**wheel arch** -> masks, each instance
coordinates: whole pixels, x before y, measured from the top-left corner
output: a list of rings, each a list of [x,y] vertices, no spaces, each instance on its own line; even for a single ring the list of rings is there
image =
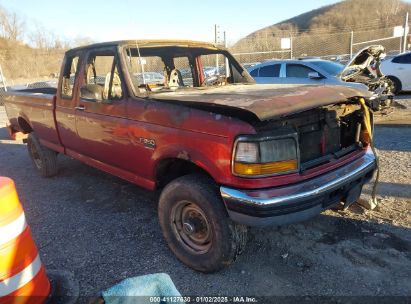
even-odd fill
[[[29,124],[29,120],[24,117],[20,116],[19,116],[17,120],[19,127],[22,132],[26,134],[33,132],[33,129],[30,123]]]
[[[230,170],[231,158],[223,153],[213,155],[213,150],[206,152],[201,149],[192,147],[187,145],[174,144],[160,145],[152,156],[152,162],[153,162],[151,175],[156,183],[156,189],[164,185],[164,179],[161,178],[162,175],[168,175],[166,182],[171,181],[170,176],[175,178],[192,173],[201,173],[208,176],[218,184],[222,183],[228,173],[227,170]],[[174,170],[180,173],[179,174],[173,173]]]
[[[397,76],[391,75],[386,75],[386,77],[396,84],[398,84],[399,87],[397,88],[396,89],[397,92],[394,93],[397,93],[401,92],[403,86],[401,81]]]
[[[190,174],[199,174],[204,175],[214,180],[211,174],[207,170],[203,168],[198,164],[190,160],[177,157],[168,157],[160,160],[156,163],[155,170],[155,184],[157,189],[163,188],[165,186],[170,182],[176,178]]]

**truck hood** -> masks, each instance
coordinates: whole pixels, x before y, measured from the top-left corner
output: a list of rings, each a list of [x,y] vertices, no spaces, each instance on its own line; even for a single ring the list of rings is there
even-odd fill
[[[150,95],[150,99],[177,103],[224,114],[230,116],[242,116],[240,114],[250,114],[261,121],[278,118],[292,114],[327,105],[339,103],[354,97],[363,97],[368,98],[373,95],[368,91],[344,86],[324,85],[326,86],[302,85],[266,84],[240,84],[215,87],[182,89],[176,91],[158,92]]]

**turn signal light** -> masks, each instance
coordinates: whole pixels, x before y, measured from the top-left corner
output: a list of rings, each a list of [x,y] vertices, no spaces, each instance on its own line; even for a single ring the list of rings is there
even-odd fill
[[[147,85],[150,90],[152,90],[158,87],[158,85],[154,83],[151,83],[147,84]]]
[[[273,162],[266,163],[252,164],[235,162],[234,167],[234,172],[239,175],[251,176],[260,175],[267,175],[285,172],[294,171],[298,168],[297,160],[293,159],[294,160],[289,160]]]

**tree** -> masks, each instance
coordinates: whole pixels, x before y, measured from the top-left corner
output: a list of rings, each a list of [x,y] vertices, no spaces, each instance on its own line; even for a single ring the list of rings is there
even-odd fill
[[[72,41],[72,47],[78,47],[88,45],[94,43],[94,42],[90,37],[80,36],[76,36]]]
[[[37,22],[34,22],[34,24],[33,29],[29,35],[29,39],[31,43],[35,48],[43,50],[48,50],[54,47],[56,38],[54,34],[48,31],[44,28],[44,26]]]
[[[2,38],[9,39],[13,41],[22,40],[25,30],[25,22],[17,13],[13,12],[9,12],[1,6],[0,9],[0,34]]]

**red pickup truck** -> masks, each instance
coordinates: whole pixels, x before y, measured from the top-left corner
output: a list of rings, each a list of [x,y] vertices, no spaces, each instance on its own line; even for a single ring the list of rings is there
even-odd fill
[[[360,100],[370,98],[369,92],[341,86],[258,85],[228,51],[212,44],[188,41],[123,41],[97,44],[70,50],[65,55],[57,89],[35,89],[10,92],[5,101],[10,133],[22,132],[28,134],[27,147],[35,167],[43,177],[58,173],[57,154],[64,154],[148,189],[161,189],[158,211],[160,224],[165,238],[171,249],[180,260],[194,269],[205,272],[215,271],[231,263],[246,245],[247,226],[260,225],[281,225],[306,220],[337,204],[352,204],[359,196],[363,186],[372,176],[376,167],[376,160],[369,147],[371,133],[367,125],[368,109]]]

